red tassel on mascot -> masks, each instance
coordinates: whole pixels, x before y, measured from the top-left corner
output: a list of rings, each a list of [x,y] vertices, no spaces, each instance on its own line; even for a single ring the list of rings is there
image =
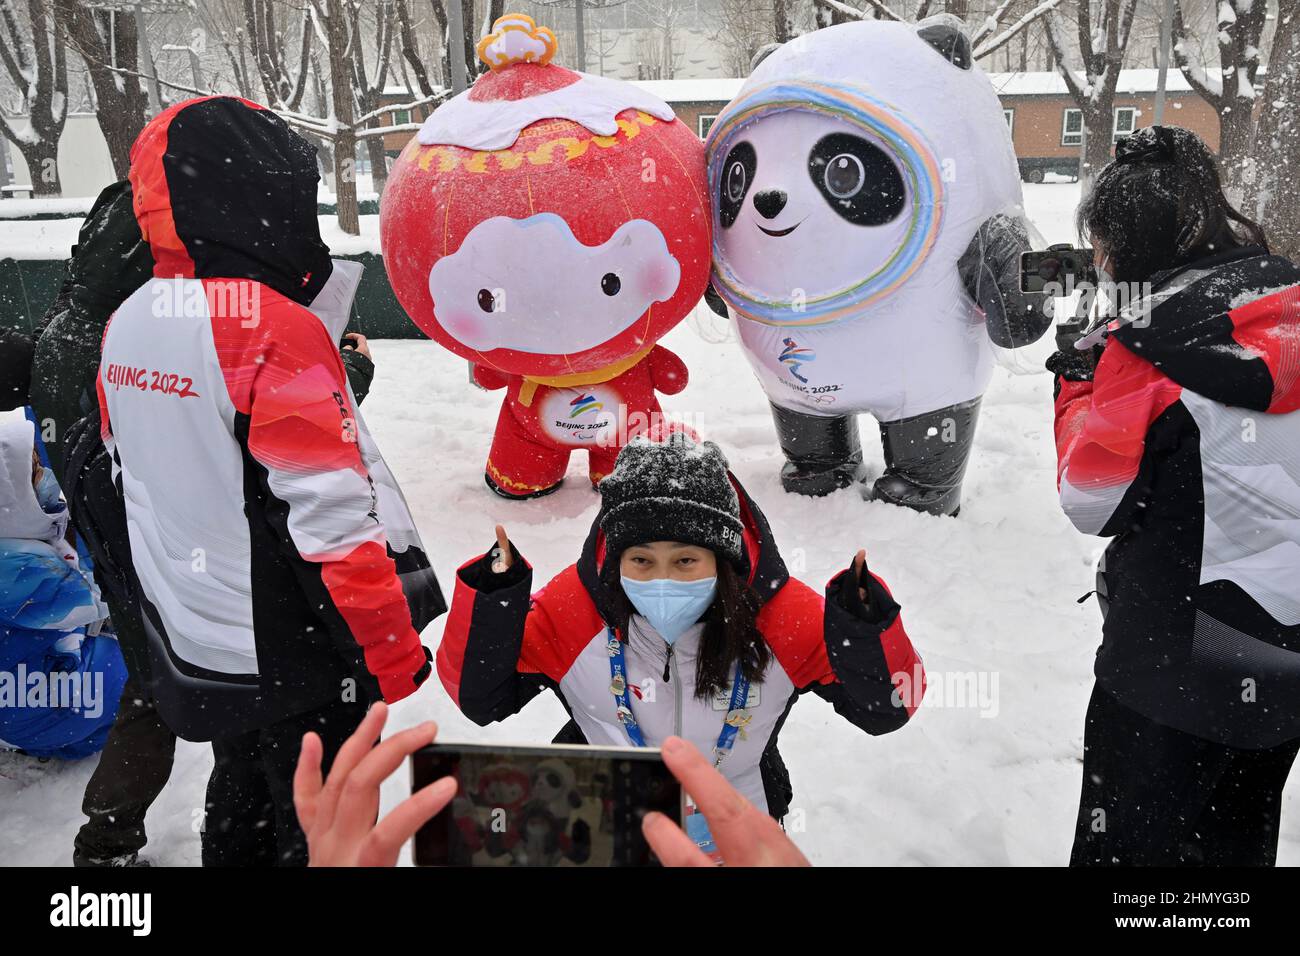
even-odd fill
[[[697,305],[709,279],[711,234],[702,142],[664,103],[629,83],[575,72],[551,63],[556,38],[525,15],[507,14],[478,45],[479,56],[491,67],[472,87],[436,109],[398,159],[384,191],[380,239],[390,280],[405,310],[432,339],[473,363],[474,381],[486,389],[507,389],[486,467],[487,485],[505,498],[529,498],[552,492],[562,482],[572,450],[587,449],[593,484],[610,471],[621,446],[638,433],[657,430],[661,417],[656,391],[671,395],[685,388],[688,370],[677,356],[655,343]]]

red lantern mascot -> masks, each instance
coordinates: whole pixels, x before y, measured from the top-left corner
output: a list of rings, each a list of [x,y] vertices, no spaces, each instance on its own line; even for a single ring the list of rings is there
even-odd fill
[[[559,487],[573,449],[587,449],[593,483],[610,471],[619,448],[639,432],[655,430],[661,417],[656,391],[674,395],[686,386],[687,370],[678,357],[655,343],[698,304],[707,283],[710,264],[710,221],[702,143],[665,103],[630,83],[570,71],[550,63],[556,39],[524,15],[501,17],[477,48],[490,69],[470,89],[438,107],[397,160],[384,193],[380,224],[384,259],[394,290],[409,315],[432,339],[473,363],[474,382],[488,389],[507,389],[485,471],[488,487],[506,498],[536,497]]]

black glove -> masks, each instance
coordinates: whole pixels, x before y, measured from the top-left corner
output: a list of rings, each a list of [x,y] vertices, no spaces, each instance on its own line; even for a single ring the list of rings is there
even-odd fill
[[[1061,349],[1052,354],[1045,363],[1047,369],[1059,378],[1068,381],[1092,381],[1095,368],[1101,349],[1096,347],[1081,351],[1069,344],[1065,349]]]
[[[864,561],[860,574],[856,573],[851,563],[848,569],[833,581],[830,595],[839,606],[857,618],[871,624],[888,625],[898,614],[900,607],[873,576]],[[862,601],[859,589],[867,591],[867,602]]]

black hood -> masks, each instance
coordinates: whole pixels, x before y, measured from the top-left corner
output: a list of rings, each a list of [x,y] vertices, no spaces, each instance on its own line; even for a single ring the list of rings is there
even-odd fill
[[[183,102],[163,112],[147,125],[132,148],[130,178],[136,217],[154,255],[156,277],[245,278],[261,282],[302,305],[312,302],[332,270],[329,249],[321,239],[316,212],[318,176],[315,147],[291,130],[281,118],[255,103],[232,97],[210,97]]]

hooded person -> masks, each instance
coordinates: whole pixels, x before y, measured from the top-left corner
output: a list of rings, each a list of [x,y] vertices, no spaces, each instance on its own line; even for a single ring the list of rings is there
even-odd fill
[[[1104,622],[1084,740],[1083,782],[1072,863],[1106,865],[1266,865],[1276,858],[1282,790],[1300,746],[1300,266],[1270,252],[1262,230],[1227,203],[1210,149],[1189,130],[1150,126],[1121,141],[1079,211],[1079,221],[1119,294],[1071,349],[1053,354],[1060,504],[1081,532],[1110,537],[1096,579]],[[1094,826],[1101,810],[1107,826]]]
[[[31,417],[50,439],[42,447],[60,482],[75,490],[83,478],[64,474],[70,458],[79,472],[88,456],[101,450],[96,388],[102,342],[109,318],[121,303],[153,276],[154,259],[136,221],[130,181],[124,180],[108,185],[93,202],[71,251],[60,290],[43,317],[33,353],[29,349]],[[88,784],[82,807],[89,819],[76,836],[75,866],[132,864],[146,841],[144,823],[147,810],[169,778],[175,738],[153,707],[146,641],[134,601],[122,597],[98,575],[130,676],[110,739]],[[343,348],[342,356],[354,394],[362,401],[374,376],[373,362],[356,348]],[[75,495],[69,495],[74,525],[88,518]],[[108,494],[103,504],[118,507]]]
[[[398,701],[418,689],[432,669],[418,632],[445,607],[406,504],[357,410],[337,345],[360,274],[357,266],[331,260],[316,220],[317,167],[313,148],[271,112],[235,97],[208,97],[176,104],[152,120],[132,147],[130,181],[137,222],[154,258],[154,277],[119,306],[105,333],[97,389],[103,441],[125,509],[130,574],[143,612],[156,705],[171,729],[188,740],[212,740],[215,758],[203,838],[205,864],[306,862],[306,850],[288,791],[299,740],[308,727],[321,735],[328,761],[374,700]],[[270,805],[275,826],[263,825]]]
[[[35,430],[29,421],[0,422],[0,748],[18,749],[32,756],[74,759],[94,754],[104,746],[126,678],[126,668],[116,640],[106,635],[87,636],[88,629],[97,631],[107,613],[92,582],[79,565],[77,554],[66,540],[68,514],[52,472],[38,463],[34,454]]]
[[[776,741],[793,702],[809,690],[831,703],[837,712],[868,733],[881,734],[900,728],[918,707],[925,683],[921,663],[904,630],[897,603],[881,580],[867,571],[863,552],[829,582],[823,595],[789,576],[763,514],[730,472],[720,448],[676,430],[660,441],[637,437],[620,452],[613,472],[598,485],[603,502],[579,559],[531,596],[532,569],[499,528],[497,548],[462,565],[437,660],[440,679],[460,709],[481,726],[513,715],[544,689],[555,690],[573,718],[555,741],[610,746],[651,746],[676,733],[715,758],[723,774],[752,802],[778,819],[786,815],[793,792]],[[690,829],[703,847],[709,844],[706,825],[694,818]]]
[[[77,243],[72,248],[60,289],[42,320],[31,361],[32,376],[30,404],[43,429],[48,425],[52,439],[45,446],[57,474],[62,481],[66,440],[74,423],[96,409],[96,380],[104,331],[111,315],[124,300],[153,277],[154,263],[149,244],[143,239],[135,215],[130,181],[124,180],[109,185],[98,195],[79,231]],[[352,348],[342,352],[351,385],[359,400],[364,398],[373,377],[373,363]]]
[[[82,454],[100,446],[96,383],[104,329],[117,306],[152,276],[154,260],[135,219],[130,182],[125,180],[107,186],[96,199],[78,233],[59,292],[43,318],[31,356],[30,416],[50,439],[41,446],[60,482],[68,482],[67,461],[81,437]],[[159,717],[152,701],[144,634],[133,603],[119,598],[111,586],[102,587],[130,676],[113,730],[87,787],[83,808],[89,819],[77,835],[73,864],[81,866],[118,866],[136,862],[138,852],[145,844],[144,820],[147,810],[169,778],[175,737]],[[371,360],[351,348],[342,352],[351,386],[360,400],[374,375]],[[72,521],[79,525],[84,518],[71,495]],[[76,488],[81,476],[72,477],[69,488]]]

